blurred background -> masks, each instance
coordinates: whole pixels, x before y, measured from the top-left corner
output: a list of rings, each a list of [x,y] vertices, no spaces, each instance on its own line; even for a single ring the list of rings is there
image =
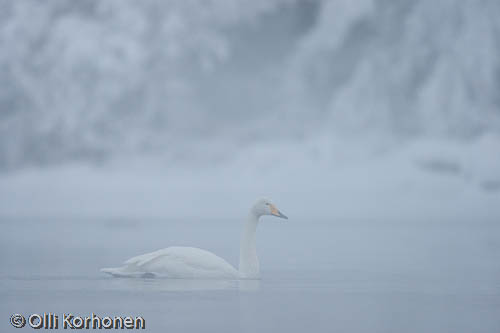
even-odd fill
[[[6,319],[13,313],[72,313],[76,315],[143,315],[151,332],[197,332],[211,330],[238,332],[303,332],[307,330],[350,332],[500,332],[500,11],[500,0],[481,0],[0,0],[0,318],[0,331],[13,330]],[[133,279],[112,279],[99,272],[99,268],[117,266],[129,257],[174,245],[206,248],[236,266],[241,225],[256,197],[269,196],[290,220],[263,218],[257,236],[262,281],[209,281]]]
[[[493,0],[471,1],[303,0],[205,1],[201,0],[141,1],[0,0],[0,216],[129,216],[242,215],[255,197],[264,194],[293,208],[292,216],[354,217],[365,216],[430,216],[500,218],[500,101],[500,2]]]

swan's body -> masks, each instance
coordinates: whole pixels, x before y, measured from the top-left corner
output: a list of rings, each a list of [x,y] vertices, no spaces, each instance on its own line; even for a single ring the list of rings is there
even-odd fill
[[[126,261],[123,267],[102,269],[101,271],[105,272],[117,277],[145,277],[162,276],[170,278],[222,278],[233,279],[239,277],[239,272],[232,266],[223,259],[210,252],[198,248],[188,247],[171,247],[134,257]]]
[[[259,265],[255,244],[255,235],[260,215],[273,215],[286,218],[277,208],[266,199],[260,199],[252,208],[246,222],[240,247],[240,259],[239,270],[236,269],[225,260],[210,252],[198,248],[188,247],[171,247],[134,257],[126,261],[122,267],[114,268],[104,268],[100,270],[116,277],[153,277],[157,276],[171,278],[198,279],[256,279],[260,278]]]

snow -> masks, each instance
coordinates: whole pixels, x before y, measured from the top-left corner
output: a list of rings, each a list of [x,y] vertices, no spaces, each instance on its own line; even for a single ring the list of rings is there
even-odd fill
[[[3,20],[0,29],[0,87],[0,169],[7,170],[39,165],[56,165],[78,161],[97,162],[125,154],[166,155],[174,165],[178,157],[187,158],[183,153],[206,145],[209,152],[217,144],[234,143],[236,149],[269,141],[289,141],[293,147],[295,140],[314,141],[317,135],[328,137],[332,143],[347,138],[370,141],[391,139],[395,142],[424,139],[476,140],[487,133],[499,133],[500,123],[498,108],[498,15],[500,7],[495,1],[461,2],[452,0],[438,2],[426,0],[408,2],[344,1],[294,1],[290,0],[258,1],[171,1],[159,4],[155,1],[116,1],[75,4],[63,1],[42,5],[35,1],[3,2]]]

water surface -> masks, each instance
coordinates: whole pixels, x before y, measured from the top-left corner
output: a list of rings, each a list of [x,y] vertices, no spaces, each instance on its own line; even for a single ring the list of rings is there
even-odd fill
[[[183,219],[171,220],[123,219],[5,219],[1,220],[0,322],[0,332],[12,332],[8,317],[13,313],[25,314],[51,312],[87,316],[93,312],[101,316],[144,316],[147,330],[153,332],[193,332],[208,331],[231,332],[303,332],[307,330],[339,332],[500,332],[500,226],[494,221],[360,221],[340,220],[296,221],[292,219],[284,222],[266,218],[258,228],[258,245],[262,274],[261,281],[210,281],[154,279],[113,279],[100,273],[98,268],[117,265],[132,256],[172,245],[190,245],[213,251],[233,264],[237,264],[240,223],[230,220]]]

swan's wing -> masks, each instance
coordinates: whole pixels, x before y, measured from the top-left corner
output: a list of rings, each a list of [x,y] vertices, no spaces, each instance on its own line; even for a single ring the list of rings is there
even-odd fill
[[[124,262],[125,265],[135,266],[140,267],[155,259],[155,258],[159,258],[163,256],[168,256],[169,254],[169,249],[171,248],[165,248],[167,249],[163,249],[148,253],[141,255],[136,256],[129,259]]]
[[[175,278],[222,278],[220,277],[233,278],[238,277],[238,271],[223,259],[210,252],[201,249],[189,247],[170,247],[161,250],[134,257],[125,262],[125,267],[128,272],[141,272],[142,274],[151,273],[157,275]]]

